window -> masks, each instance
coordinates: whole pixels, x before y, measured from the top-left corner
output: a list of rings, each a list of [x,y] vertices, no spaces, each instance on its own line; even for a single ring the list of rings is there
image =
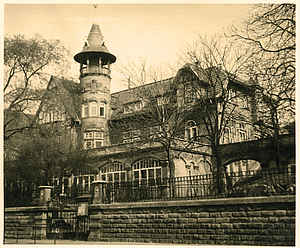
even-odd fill
[[[185,103],[190,103],[194,102],[196,98],[195,93],[195,91],[190,84],[187,84],[186,86],[185,84],[184,93],[185,94],[184,99]]]
[[[95,140],[95,147],[98,148],[102,147],[103,145],[103,140]]]
[[[90,107],[91,111],[90,116],[97,116],[97,104],[95,102],[91,102],[93,103],[90,103]]]
[[[246,131],[241,129],[239,131],[240,141],[244,141],[248,139],[247,138]]]
[[[101,103],[100,106],[99,111],[100,117],[105,117],[105,103]]]
[[[91,82],[87,82],[86,85],[86,89],[89,89],[90,91],[91,87]]]
[[[160,183],[162,178],[161,167],[159,161],[151,158],[149,159],[140,160],[132,164],[133,173],[135,184],[136,186],[141,185],[148,185],[150,186],[155,183],[155,182]]]
[[[196,139],[197,136],[198,138],[198,128],[195,122],[193,121],[188,121],[186,126],[185,135],[185,136],[187,140]]]
[[[142,138],[140,138],[141,134],[141,130],[137,129],[138,130],[134,130],[123,132],[122,136],[123,138],[123,143],[131,143],[137,141],[138,141]]]
[[[84,148],[86,149],[99,148],[104,146],[104,133],[99,131],[89,131],[84,133]]]
[[[103,139],[104,137],[104,136],[103,132],[94,132],[94,137],[96,138]]]
[[[135,108],[137,111],[142,110],[143,106],[143,102],[142,101],[138,101],[140,102],[135,103]]]
[[[86,141],[85,144],[85,148],[88,149],[92,149],[93,147],[93,142],[91,141]]]
[[[84,139],[93,139],[93,132],[85,132],[84,135]]]
[[[132,105],[133,104],[125,104],[124,107],[124,111],[125,115],[127,113],[132,113],[133,112]]]
[[[92,85],[92,90],[95,90],[97,86],[97,84],[96,80],[92,80],[92,84],[91,87]]]
[[[121,163],[116,161],[117,162],[110,163],[105,166],[102,168],[101,168],[99,173],[101,179],[109,182],[118,183],[127,181],[127,176],[124,164]]]
[[[88,117],[88,115],[89,109],[87,104],[84,104],[82,107],[82,117]]]

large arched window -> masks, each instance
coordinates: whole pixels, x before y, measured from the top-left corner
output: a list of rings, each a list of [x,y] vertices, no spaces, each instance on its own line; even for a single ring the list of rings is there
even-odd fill
[[[113,183],[119,182],[123,182],[127,181],[127,177],[125,167],[125,165],[117,161],[114,161],[116,162],[106,164],[106,165],[101,168],[99,173],[100,179],[105,181],[108,182],[115,182]]]
[[[132,167],[133,173],[133,180],[134,180],[136,184],[146,184],[150,185],[155,183],[160,183],[162,178],[162,170],[160,165],[159,160],[153,159],[154,158],[149,158],[147,159],[139,160],[133,163]]]

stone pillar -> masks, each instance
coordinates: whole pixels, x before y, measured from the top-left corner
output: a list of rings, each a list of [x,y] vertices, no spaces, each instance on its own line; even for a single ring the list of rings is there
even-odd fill
[[[99,204],[104,203],[106,198],[107,198],[107,182],[102,180],[96,180],[98,181],[93,181],[92,183],[94,187],[93,196],[93,204]]]
[[[40,192],[40,202],[42,205],[46,205],[51,199],[51,190],[54,188],[51,186],[39,186]]]
[[[77,216],[87,216],[88,214],[88,204],[90,200],[91,196],[90,194],[83,194],[79,196],[76,199],[76,200],[78,203]]]

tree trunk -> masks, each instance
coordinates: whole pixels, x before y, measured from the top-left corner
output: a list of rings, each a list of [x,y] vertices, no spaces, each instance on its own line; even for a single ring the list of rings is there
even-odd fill
[[[172,151],[170,149],[166,149],[168,163],[169,169],[169,190],[170,198],[172,198],[176,196],[176,192],[175,177],[175,169],[174,156],[172,155]]]
[[[272,112],[272,123],[274,130],[273,143],[275,151],[276,166],[278,170],[279,168],[280,170],[280,162],[279,139],[279,127],[278,123],[277,112],[275,108]]]
[[[215,194],[218,195],[225,193],[225,188],[226,184],[224,180],[225,170],[224,166],[223,166],[219,151],[218,152],[218,148],[214,146],[212,146],[212,158],[213,176],[214,186],[215,190]]]

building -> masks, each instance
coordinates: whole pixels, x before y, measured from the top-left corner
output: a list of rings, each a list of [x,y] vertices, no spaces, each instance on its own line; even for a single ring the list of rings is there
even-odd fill
[[[82,51],[74,56],[75,61],[80,64],[80,83],[63,78],[51,77],[37,113],[38,122],[41,127],[45,127],[66,152],[77,153],[84,150],[90,160],[82,165],[82,169],[78,171],[70,170],[51,179],[51,183],[59,188],[60,193],[72,194],[74,186],[78,191],[90,191],[93,180],[102,180],[115,183],[135,181],[139,184],[149,184],[153,181],[157,182],[169,177],[180,177],[212,174],[213,162],[211,158],[211,146],[209,141],[204,117],[213,113],[221,113],[224,100],[229,104],[224,113],[226,124],[222,125],[219,137],[220,144],[240,142],[255,138],[255,131],[252,127],[252,122],[256,121],[256,109],[255,88],[251,81],[245,82],[239,79],[234,75],[227,74],[217,67],[201,69],[195,64],[185,64],[173,77],[111,94],[111,65],[116,61],[116,57],[110,52],[105,45],[103,36],[98,25],[93,24]],[[228,166],[227,170],[232,172],[255,168],[256,164],[252,164],[247,161],[240,161]]]
[[[50,93],[46,101],[42,104],[39,118],[41,124],[52,123],[65,123],[68,130],[69,143],[86,150],[92,159],[89,166],[98,170],[96,178],[110,182],[141,181],[150,181],[154,179],[169,177],[171,172],[168,163],[168,149],[172,152],[172,159],[174,163],[173,176],[177,177],[206,174],[211,173],[210,145],[207,139],[202,116],[210,111],[219,111],[222,96],[225,89],[228,103],[228,114],[237,113],[235,118],[229,118],[221,133],[220,143],[224,144],[244,141],[255,138],[255,132],[252,127],[252,123],[255,119],[255,88],[251,82],[244,82],[233,75],[229,77],[217,67],[209,68],[202,70],[197,65],[187,64],[180,68],[174,77],[111,94],[111,64],[116,61],[116,57],[106,48],[102,34],[98,25],[93,24],[82,51],[74,56],[75,61],[80,64],[80,84],[67,80],[52,77],[49,84]],[[67,188],[74,184],[79,184],[85,189],[89,188],[96,175],[85,174],[61,179]],[[240,161],[228,167],[228,171],[237,171],[249,169],[248,161]],[[222,84],[218,83],[212,85],[213,80],[208,76],[215,77],[222,78]],[[173,141],[171,146],[167,148],[162,142]],[[210,106],[203,111],[203,98],[206,102],[204,106]],[[61,184],[58,179],[55,184]]]

